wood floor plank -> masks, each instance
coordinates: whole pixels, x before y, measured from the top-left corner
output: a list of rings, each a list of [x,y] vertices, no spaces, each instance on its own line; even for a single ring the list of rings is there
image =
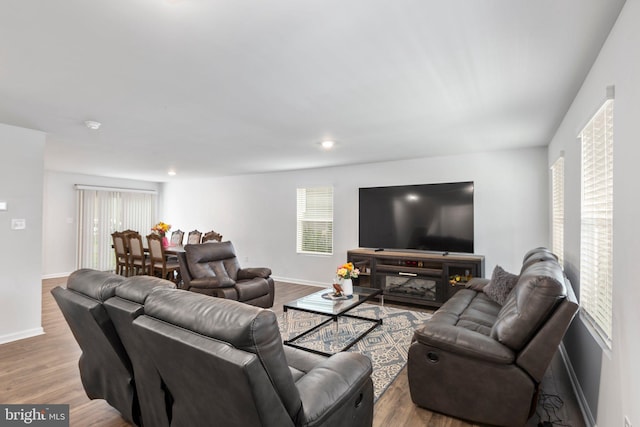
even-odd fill
[[[83,390],[78,369],[78,362],[81,352],[50,292],[55,286],[65,286],[66,278],[44,280],[42,288],[43,293],[42,304],[44,335],[0,345],[0,403],[11,404],[70,404],[70,426],[124,427],[129,425],[117,411],[101,400],[89,400]],[[472,424],[417,407],[412,403],[409,392],[406,366],[374,406],[374,426],[380,427],[395,426],[462,427],[478,427]],[[562,362],[556,358],[542,384],[545,391],[561,394],[565,404],[558,412],[564,423],[577,427],[584,426],[580,413],[563,370]],[[273,311],[278,315],[282,314],[282,304],[317,291],[317,287],[278,282],[276,286],[276,295]],[[533,417],[527,427],[536,426],[538,419]],[[418,308],[410,308],[414,310],[425,310]],[[556,381],[556,376],[563,381]]]

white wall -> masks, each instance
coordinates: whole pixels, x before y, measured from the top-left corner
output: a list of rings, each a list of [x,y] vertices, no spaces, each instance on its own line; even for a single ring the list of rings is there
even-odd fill
[[[164,184],[164,220],[186,232],[195,229],[206,231],[213,229],[234,243],[242,266],[269,266],[277,278],[301,283],[326,284],[332,279],[336,267],[346,260],[346,250],[358,247],[358,187],[465,181],[475,181],[475,253],[486,255],[485,273],[489,276],[497,262],[508,270],[518,272],[524,252],[534,247],[548,245],[547,148],[527,149],[380,163],[347,167],[325,168],[312,170],[175,182]],[[334,256],[296,255],[296,187],[334,185]]]
[[[597,425],[604,427],[624,426],[623,416],[627,415],[634,426],[640,425],[640,341],[638,331],[640,324],[640,286],[636,274],[640,257],[640,229],[638,222],[640,218],[639,186],[640,178],[640,144],[638,138],[638,122],[640,118],[640,56],[637,51],[640,44],[640,3],[636,0],[628,0],[598,58],[549,146],[549,165],[557,158],[561,150],[565,150],[565,228],[566,270],[579,292],[580,238],[580,146],[576,138],[581,129],[605,100],[605,90],[608,85],[615,85],[614,126],[614,232],[613,347],[611,351],[603,351],[581,320],[576,318],[565,343],[570,359]]]
[[[161,186],[157,183],[86,175],[46,171],[44,177],[44,224],[43,245],[44,249],[43,260],[43,278],[60,277],[66,276],[76,269],[77,223],[77,206],[75,184],[81,184],[108,187],[153,190],[159,190]]]
[[[8,210],[0,212],[0,343],[28,337],[42,333],[41,316],[42,222],[42,196],[43,166],[45,135],[41,132],[0,124],[0,144],[2,148],[0,159],[0,201],[8,202]],[[11,219],[25,219],[27,228],[21,230],[11,230]]]

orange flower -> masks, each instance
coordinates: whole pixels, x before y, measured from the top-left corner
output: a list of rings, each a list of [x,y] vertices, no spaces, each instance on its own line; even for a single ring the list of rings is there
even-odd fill
[[[165,233],[169,231],[171,229],[171,225],[163,222],[161,221],[153,226],[151,229],[153,231],[161,233]]]
[[[337,273],[336,273],[339,278],[346,279],[357,278],[359,274],[360,273],[358,269],[354,267],[353,263],[349,262],[342,265],[337,269]]]

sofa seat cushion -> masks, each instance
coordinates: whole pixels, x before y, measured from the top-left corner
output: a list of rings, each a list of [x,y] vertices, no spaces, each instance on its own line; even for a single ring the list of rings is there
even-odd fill
[[[286,359],[294,381],[296,382],[318,365],[328,358],[328,357],[319,355],[288,346],[284,346],[284,351]]]
[[[239,301],[249,301],[269,294],[269,284],[267,279],[261,278],[253,278],[255,279],[241,281],[237,282],[236,287],[238,293],[238,297]]]
[[[462,289],[440,307],[426,323],[415,331],[413,340],[429,346],[496,363],[505,364],[513,363],[515,356],[510,349],[490,337],[491,326],[500,310],[500,306],[486,297],[483,293],[469,289]]]
[[[445,323],[454,326],[489,335],[499,312],[502,307],[488,298],[484,293],[469,289],[463,289],[459,291],[434,313],[432,320]]]

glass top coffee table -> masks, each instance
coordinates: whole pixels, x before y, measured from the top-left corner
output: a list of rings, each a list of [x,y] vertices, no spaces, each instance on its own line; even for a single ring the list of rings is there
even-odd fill
[[[298,345],[296,341],[312,333],[332,321],[336,322],[336,327],[340,317],[347,317],[372,322],[372,326],[366,330],[355,336],[353,340],[339,351],[346,351],[354,345],[370,332],[383,323],[382,319],[374,319],[348,314],[350,310],[375,297],[380,295],[382,304],[384,303],[381,289],[360,287],[354,286],[352,297],[332,298],[333,291],[325,289],[298,299],[294,300],[283,305],[283,311],[285,315],[285,321],[288,321],[287,316],[287,310],[294,310],[317,314],[325,316],[330,316],[326,320],[288,340],[283,341],[285,345],[318,354],[331,357],[332,353],[328,353]]]

